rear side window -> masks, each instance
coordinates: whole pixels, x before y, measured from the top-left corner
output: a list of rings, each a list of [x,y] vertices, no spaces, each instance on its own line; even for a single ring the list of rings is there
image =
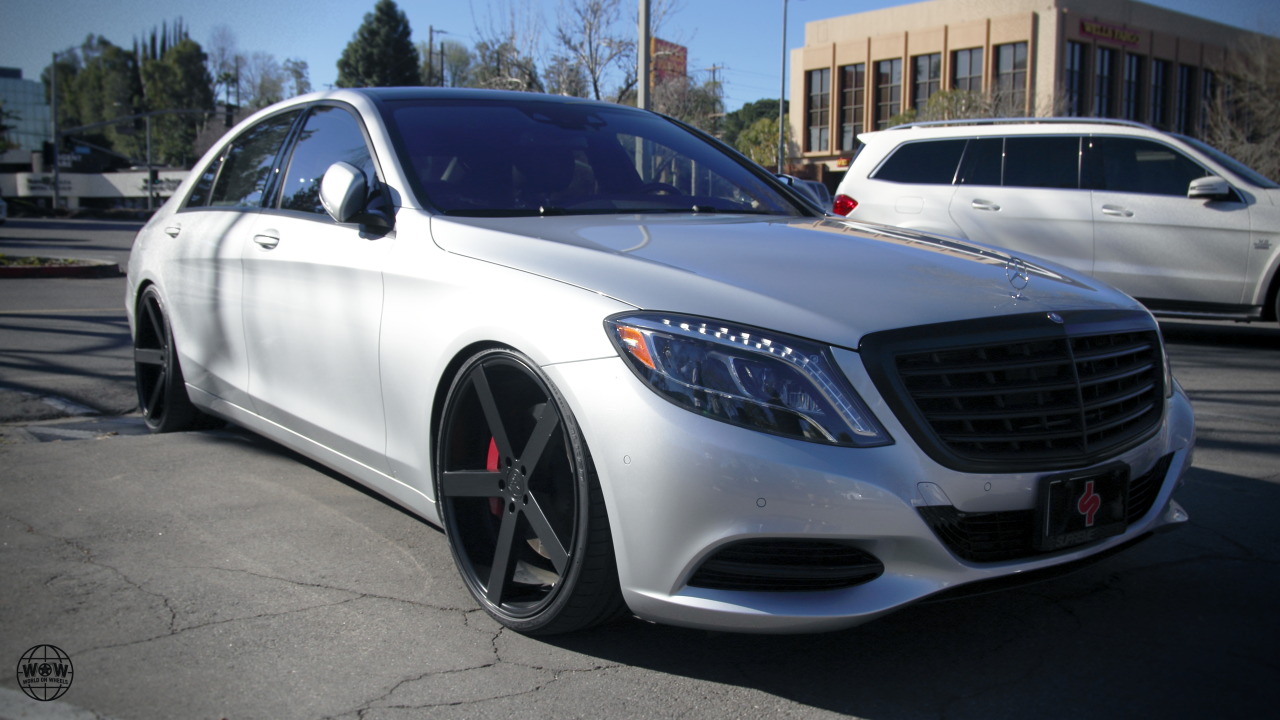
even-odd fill
[[[1142,139],[1117,137],[1096,137],[1091,139],[1090,155],[1093,183],[1096,189],[1118,192],[1186,196],[1191,181],[1209,174],[1202,166],[1171,147],[1164,144]]]
[[[957,184],[972,185],[998,186],[1002,184],[1004,138],[978,138],[969,141],[956,179]]]
[[[905,143],[897,148],[872,176],[876,179],[885,181],[918,184],[952,184],[967,141],[962,139]]]
[[[1071,189],[1079,188],[1080,136],[1056,136],[1052,137],[1005,137],[1005,149],[1003,185],[1019,187]]]
[[[210,198],[210,207],[258,207],[267,191],[273,169],[281,148],[297,115],[297,111],[267,118],[243,133],[229,146],[220,159],[221,164]]]

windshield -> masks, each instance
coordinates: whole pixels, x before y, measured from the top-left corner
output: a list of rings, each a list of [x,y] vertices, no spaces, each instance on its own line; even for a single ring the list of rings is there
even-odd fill
[[[796,215],[803,212],[757,173],[697,135],[664,118],[628,108],[542,99],[519,100],[482,98],[445,98],[387,102],[385,114],[404,156],[403,162],[425,204],[449,215],[489,217],[556,214],[694,212]]]
[[[1214,160],[1245,180],[1261,188],[1280,188],[1280,185],[1227,154],[1197,139],[1177,134],[1178,138],[1209,156]]]

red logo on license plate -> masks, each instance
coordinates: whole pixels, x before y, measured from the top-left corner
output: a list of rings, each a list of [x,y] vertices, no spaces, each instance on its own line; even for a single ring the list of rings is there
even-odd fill
[[[1102,505],[1102,497],[1094,491],[1095,483],[1093,480],[1088,480],[1085,485],[1084,492],[1077,502],[1076,506],[1079,513],[1085,516],[1085,527],[1093,527],[1096,514]]]

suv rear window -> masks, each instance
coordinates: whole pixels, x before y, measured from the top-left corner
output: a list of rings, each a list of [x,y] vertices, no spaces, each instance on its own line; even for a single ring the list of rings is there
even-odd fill
[[[872,177],[884,181],[918,184],[952,184],[958,164],[962,155],[967,141],[963,138],[952,140],[924,141],[902,144],[875,172]]]

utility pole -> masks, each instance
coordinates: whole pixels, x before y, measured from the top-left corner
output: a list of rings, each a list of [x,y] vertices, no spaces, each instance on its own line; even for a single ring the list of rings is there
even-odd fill
[[[647,110],[651,108],[650,86],[651,62],[650,52],[651,46],[650,11],[648,0],[639,0],[638,42],[637,53],[638,60],[637,107]]]
[[[433,26],[429,26],[427,57],[427,76],[426,81],[428,85],[435,85],[433,47],[435,34],[448,34],[448,31],[442,30],[435,30]],[[441,84],[443,84],[444,50],[442,40],[441,47]]]
[[[718,71],[725,68],[720,65],[714,65],[707,69],[711,74],[711,83],[716,100],[714,113],[713,130],[712,135],[718,138],[722,138],[722,132],[721,121],[724,117],[725,111],[723,104],[723,95],[722,88],[718,79]]]

